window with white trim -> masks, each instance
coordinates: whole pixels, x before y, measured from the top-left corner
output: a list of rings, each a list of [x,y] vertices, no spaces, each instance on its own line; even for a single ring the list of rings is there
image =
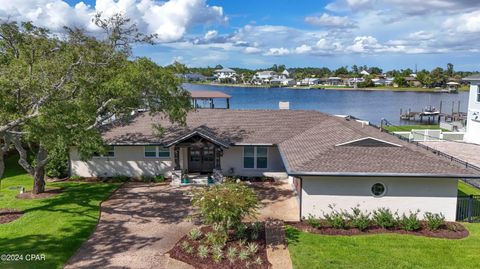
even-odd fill
[[[266,147],[244,146],[243,166],[244,168],[259,169],[263,169],[268,168],[268,148]]]
[[[145,158],[157,158],[155,157],[162,158],[169,158],[170,156],[170,149],[168,148],[163,147],[159,146],[145,146],[144,149],[144,154]]]
[[[157,147],[155,146],[145,146],[144,149],[144,156],[147,158],[153,158],[157,156]]]
[[[476,101],[479,102],[480,102],[480,85],[477,85],[477,96]]]
[[[93,155],[95,157],[115,157],[115,146],[109,145],[108,144],[105,148],[106,150],[105,154],[101,154],[97,152],[94,152]]]

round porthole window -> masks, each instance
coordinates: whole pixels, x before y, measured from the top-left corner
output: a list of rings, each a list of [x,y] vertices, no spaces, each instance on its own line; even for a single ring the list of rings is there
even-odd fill
[[[384,184],[382,183],[375,183],[371,188],[371,193],[376,197],[380,197],[384,195],[386,191],[386,188]]]

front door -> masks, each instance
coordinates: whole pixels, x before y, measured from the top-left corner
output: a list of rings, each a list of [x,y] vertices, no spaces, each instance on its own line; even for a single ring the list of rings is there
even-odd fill
[[[189,172],[197,172],[210,173],[213,171],[215,159],[215,150],[213,145],[208,145],[200,148],[194,147],[189,147],[189,159],[188,168]]]

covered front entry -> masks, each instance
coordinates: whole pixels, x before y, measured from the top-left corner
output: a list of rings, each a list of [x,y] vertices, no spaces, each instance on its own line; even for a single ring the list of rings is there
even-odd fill
[[[200,147],[194,147],[192,146],[188,147],[188,171],[196,173],[196,172],[203,173],[211,173],[215,167],[215,146],[209,143],[205,145]]]

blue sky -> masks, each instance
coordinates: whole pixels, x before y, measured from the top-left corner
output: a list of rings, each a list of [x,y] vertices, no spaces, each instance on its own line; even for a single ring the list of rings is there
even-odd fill
[[[231,67],[265,68],[275,64],[284,64],[289,67],[312,66],[324,66],[335,68],[344,65],[361,65],[378,66],[384,69],[416,67],[430,69],[437,66],[445,67],[447,63],[452,62],[457,70],[480,70],[480,0],[325,0],[321,1],[307,0],[300,1],[286,0],[244,0],[240,1],[176,0],[163,1],[147,0],[89,0],[81,2],[74,0],[0,0],[0,19],[29,20],[54,31],[61,31],[63,25],[78,26],[91,31],[97,31],[89,20],[94,13],[100,11],[107,15],[120,12],[133,19],[144,33],[158,33],[159,38],[154,46],[137,46],[134,50],[135,55],[149,57],[163,66],[176,60],[191,66],[214,66],[218,64]]]

